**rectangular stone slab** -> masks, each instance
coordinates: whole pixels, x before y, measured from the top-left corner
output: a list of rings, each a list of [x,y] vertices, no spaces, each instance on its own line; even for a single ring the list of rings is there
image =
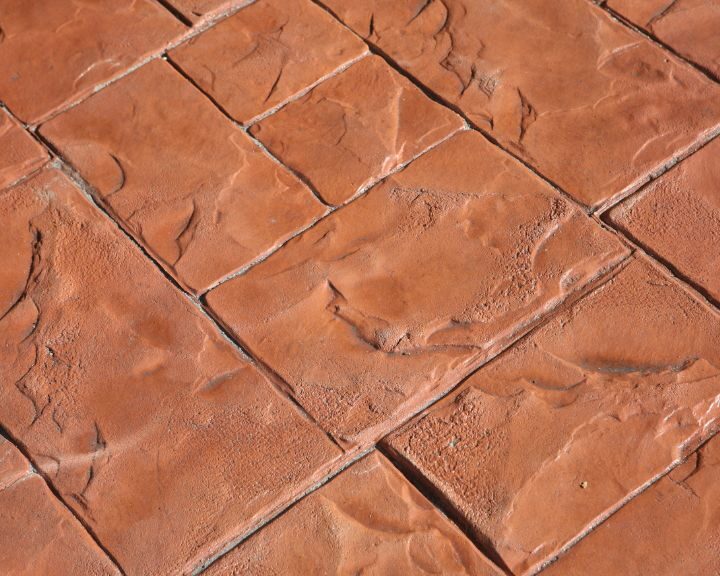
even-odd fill
[[[125,225],[182,285],[195,292],[201,292],[213,283],[271,250],[324,213],[326,209],[298,179],[266,155],[246,134],[223,115],[195,88],[166,62],[155,61],[134,72],[71,110],[42,125],[40,131],[96,190],[98,194]]]
[[[40,167],[46,162],[48,157],[47,153],[41,144],[33,139],[31,135],[25,132],[22,127],[4,111],[0,109],[0,190],[11,184],[27,174]]]
[[[90,1],[68,0],[2,0],[2,49],[0,53],[0,98],[16,116],[28,123],[38,122],[69,103],[90,93],[94,87],[117,76],[153,52],[159,51],[171,40],[180,36],[186,28],[157,2],[150,0],[94,0]]]
[[[0,195],[0,319],[0,424],[18,440],[68,504],[80,515],[128,574],[149,576],[190,572],[281,505],[286,504],[324,474],[341,452],[216,331],[210,321],[177,290],[60,172],[49,169]]]
[[[226,576],[232,574],[251,574],[255,576],[363,575],[374,576],[436,574],[446,576],[501,576],[501,572],[488,561],[453,524],[429,502],[379,453],[373,452],[307,497],[208,569],[207,576]]]
[[[234,119],[245,124],[297,94],[343,65],[367,52],[366,44],[310,0],[263,0],[245,8],[170,52],[170,58]]]
[[[468,131],[453,137],[374,188],[367,195],[333,213],[254,268],[209,292],[207,300],[214,313],[260,358],[286,381],[295,397],[336,439],[352,443],[375,439],[396,426],[398,421],[447,389],[513,334],[627,256],[627,250],[585,215],[477,133]]]
[[[322,0],[323,4],[441,98],[462,110],[467,117],[582,203],[595,207],[643,181],[649,173],[720,125],[720,87],[687,65],[616,21],[588,0],[553,2],[546,0],[394,0]]]
[[[708,576],[720,573],[720,484],[720,438],[715,438],[689,457],[688,461],[674,470],[611,517],[542,574],[549,576],[605,576],[612,574],[667,576]]]
[[[720,315],[685,292],[683,288],[642,260],[635,260],[607,283],[553,319],[469,378],[457,391],[387,440],[388,446],[408,468],[417,472],[490,555],[518,575],[531,573],[643,485],[678,461],[689,447],[695,446],[718,427],[720,412]]]

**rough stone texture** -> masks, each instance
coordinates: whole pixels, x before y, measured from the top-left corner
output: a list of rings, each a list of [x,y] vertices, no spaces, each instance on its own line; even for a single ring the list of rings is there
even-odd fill
[[[287,381],[298,401],[335,437],[348,443],[387,432],[401,418],[453,384],[513,332],[529,322],[625,256],[626,250],[579,211],[556,195],[545,185],[475,132],[465,132],[440,145],[351,204],[335,212],[256,267],[208,293],[208,304],[250,349]]]
[[[252,127],[251,132],[258,138],[284,163],[306,178],[324,200],[331,204],[340,204],[354,195],[359,189],[371,184],[462,127],[463,122],[456,114],[436,104],[377,56],[370,56],[353,65],[340,74],[319,85],[305,96]]]
[[[42,166],[48,156],[44,148],[37,142],[16,123],[5,111],[0,109],[0,191],[23,176]]]
[[[716,301],[720,303],[720,139],[717,139],[675,167],[636,195],[611,210],[608,215],[610,222],[641,244],[665,260],[680,273],[689,279]]]
[[[635,260],[616,277],[476,373],[460,389],[387,441],[403,460],[432,483],[481,545],[518,575],[549,558],[601,516],[677,460],[688,446],[695,446],[716,427],[720,411],[720,318],[643,260]],[[597,574],[628,574],[622,570]]]
[[[206,572],[207,576],[274,576],[280,574],[287,576],[333,576],[361,574],[365,576],[400,576],[427,574],[450,576],[500,576],[501,572],[479,553],[463,534],[440,513],[379,453],[374,452],[348,469],[294,507],[214,565]]]
[[[14,447],[0,436],[0,571],[5,576],[76,576],[80,574],[90,576],[110,575],[120,576],[117,570],[79,523],[48,489],[44,481],[31,471],[29,464]]]
[[[256,520],[303,490],[340,451],[287,401],[215,331],[211,323],[156,270],[127,239],[92,207],[66,177],[54,170],[45,172],[0,195],[0,348],[0,425],[19,439],[68,504],[87,522],[129,575],[173,574],[191,569],[249,528]]]
[[[80,172],[127,227],[165,266],[179,281],[193,290],[199,291],[271,249],[324,213],[325,209],[306,186],[271,159],[240,129],[234,125],[168,64],[158,61],[149,64],[41,127],[41,132]]]
[[[641,28],[643,28],[684,56],[698,64],[717,76],[720,76],[720,43],[717,38],[720,27],[720,0],[608,0],[606,4]]]
[[[220,15],[224,12],[230,11],[251,2],[253,0],[166,0],[167,4],[179,13],[179,14],[190,22],[196,24]]]
[[[237,121],[245,123],[275,107],[343,65],[367,51],[365,44],[328,14],[309,0],[262,0],[253,4],[171,52],[170,56],[206,93]]]
[[[688,461],[673,471],[618,512],[542,574],[549,576],[606,576],[610,574],[621,574],[625,576],[706,576],[720,573],[720,447],[720,439],[714,439],[690,456]]]
[[[474,122],[492,134],[499,141],[586,205],[597,205],[643,179],[651,171],[720,123],[720,87],[609,17],[604,11],[585,0],[550,2],[546,0],[502,0],[487,2],[460,0],[322,0],[337,15],[435,93],[459,108]]]
[[[3,0],[0,27],[0,99],[24,122],[36,122],[71,101],[90,93],[95,86],[121,73],[150,53],[156,51],[183,32],[184,28],[176,19],[156,2],[149,0],[14,0]]]

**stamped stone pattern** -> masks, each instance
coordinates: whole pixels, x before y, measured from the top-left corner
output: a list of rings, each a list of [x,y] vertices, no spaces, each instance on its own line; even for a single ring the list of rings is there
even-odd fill
[[[720,534],[717,528],[720,523],[720,438],[715,438],[691,455],[688,460],[626,506],[553,565],[543,572],[543,576],[605,576],[609,574],[669,576],[704,576],[720,573]]]
[[[58,576],[75,576],[79,574],[90,576],[120,576],[118,571],[71,513],[59,503],[40,477],[32,472],[29,464],[14,446],[0,436],[0,571],[7,575],[44,576],[51,574]]]
[[[609,221],[649,250],[658,255],[717,302],[720,302],[720,139],[716,139],[705,147],[652,183],[639,193],[612,209],[608,214]]]
[[[478,541],[515,574],[522,574],[547,560],[635,490],[658,475],[718,427],[720,414],[720,316],[696,301],[643,260],[635,260],[603,286],[472,376],[458,391],[387,441],[396,454],[432,483],[471,530]]]
[[[367,52],[367,45],[310,0],[261,0],[242,10],[205,33],[194,38],[171,52],[170,57],[217,103],[238,122],[245,123],[277,106],[354,59]]]
[[[258,138],[282,161],[304,177],[325,201],[331,204],[340,204],[350,198],[359,190],[385,176],[393,170],[462,128],[463,123],[459,116],[435,103],[378,57],[372,56],[363,59],[335,77],[321,84],[305,96],[252,127],[250,132]]]
[[[476,133],[466,132],[442,144],[353,203],[332,214],[259,265],[208,293],[208,304],[256,355],[281,375],[301,404],[336,438],[349,443],[387,431],[398,418],[447,389],[517,329],[530,322],[625,256],[625,248],[518,164]]]
[[[479,553],[466,537],[441,514],[381,455],[374,452],[343,472],[329,483],[319,489],[214,565],[205,573],[209,576],[252,574],[256,576],[272,576],[280,574],[288,576],[363,574],[369,576],[424,574],[441,574],[445,576],[501,576],[501,572]]]
[[[160,50],[171,40],[179,36],[186,29],[170,13],[154,0],[35,0],[3,0],[0,25],[0,99],[23,121],[32,123],[40,120],[72,101],[90,93],[94,87],[122,73],[151,53]]]
[[[225,12],[229,12],[252,2],[254,0],[165,0],[166,4],[188,21],[197,24],[220,16]]]
[[[720,0],[607,0],[606,5],[665,43],[684,56],[711,72],[720,78],[720,42],[718,42],[718,29],[720,29]]]
[[[20,441],[69,506],[81,516],[129,575],[188,573],[251,527],[256,521],[303,490],[340,454],[338,449],[219,335],[210,322],[147,261],[110,222],[103,219],[64,175],[52,169],[0,195],[0,258],[5,264],[0,284],[0,425]]]
[[[16,122],[3,110],[0,110],[0,190],[24,176],[41,167],[47,160],[48,156],[41,144],[36,141]]]
[[[133,234],[154,254],[179,281],[195,291],[199,291],[275,247],[324,213],[325,208],[297,178],[266,155],[242,130],[235,126],[167,63],[153,62],[41,127],[40,133],[71,162]]]
[[[469,2],[465,0],[362,0],[322,0],[344,22],[381,49],[398,64],[435,93],[464,112],[468,118],[583,203],[594,207],[642,180],[649,173],[720,124],[720,87],[622,25],[586,0],[551,2],[544,0],[502,0],[490,2]]]

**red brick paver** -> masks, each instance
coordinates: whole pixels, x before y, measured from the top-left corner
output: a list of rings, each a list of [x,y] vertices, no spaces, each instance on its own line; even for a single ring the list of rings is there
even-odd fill
[[[242,576],[440,575],[709,576],[719,572],[717,481],[720,416],[720,169],[720,92],[717,0],[391,0],[0,0],[0,575]]]

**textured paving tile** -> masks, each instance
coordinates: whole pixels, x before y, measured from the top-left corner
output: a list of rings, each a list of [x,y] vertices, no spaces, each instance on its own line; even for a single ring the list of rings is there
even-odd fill
[[[343,65],[367,51],[365,44],[328,14],[309,0],[262,0],[253,4],[171,52],[171,58],[216,102],[237,121],[245,123],[275,107]]]
[[[677,460],[687,445],[696,445],[716,426],[720,411],[720,317],[642,260],[635,260],[609,282],[477,372],[458,391],[389,439],[389,446],[410,466],[427,478],[484,546],[493,551],[517,575],[549,558],[601,516]]]
[[[207,576],[252,574],[256,576],[271,576],[279,574],[287,576],[363,574],[369,576],[403,576],[413,574],[500,576],[501,572],[479,553],[463,534],[440,513],[380,454],[374,453],[355,464],[316,492],[309,496],[206,571]]]
[[[90,92],[94,86],[110,79],[127,69],[148,54],[161,48],[170,40],[183,32],[184,28],[176,19],[156,2],[149,0],[95,0],[91,2],[80,0],[3,0],[0,63],[0,99],[23,121],[36,122],[69,102]]]
[[[468,117],[583,203],[593,206],[626,189],[720,123],[720,87],[615,21],[585,0],[551,3],[544,0],[505,0],[493,2],[469,2],[462,0],[361,0],[323,0],[325,4],[354,29],[382,49],[402,67],[449,102],[459,107]]]
[[[641,192],[611,210],[608,215],[610,221],[624,232],[671,264],[676,269],[720,303],[720,139],[716,139],[704,148],[672,169]]]
[[[194,290],[200,290],[273,248],[324,213],[325,209],[305,185],[266,155],[245,133],[226,118],[198,91],[168,64],[158,61],[147,65],[76,107],[42,126],[40,131],[80,172],[138,239],[147,246],[180,281]]]
[[[305,177],[325,201],[331,204],[340,204],[354,195],[359,189],[376,181],[394,169],[461,128],[464,123],[457,115],[435,103],[378,57],[371,56],[355,64],[337,76],[321,84],[305,96],[252,127],[251,132],[265,144],[279,159]]]
[[[718,29],[720,29],[720,0],[608,0],[606,4],[635,24],[649,32],[681,54],[720,77],[720,43],[718,39]]]
[[[37,142],[16,122],[4,111],[0,109],[0,189],[4,188],[25,175],[42,166],[48,156],[43,147]]]
[[[166,4],[174,9],[184,18],[193,23],[198,23],[222,14],[223,12],[231,10],[251,2],[253,0],[166,0]]]
[[[611,574],[621,574],[625,576],[706,576],[720,573],[720,447],[720,439],[714,439],[689,458],[687,462],[676,469],[609,519],[556,563],[543,572],[543,576],[605,576]]]
[[[175,574],[191,568],[241,534],[262,515],[301,491],[340,452],[324,435],[300,415],[253,367],[247,364],[210,324],[58,171],[48,171],[0,195],[0,260],[5,264],[0,281],[0,424],[23,444],[66,501],[87,522],[129,575]]]
[[[442,144],[353,203],[332,214],[259,265],[208,293],[209,305],[253,351],[287,381],[301,404],[329,431],[341,440],[352,441],[386,432],[401,417],[446,389],[512,332],[558,302],[624,256],[626,250],[590,220],[478,134],[467,131]]]
[[[120,574],[81,525],[48,489],[44,481],[31,471],[29,464],[11,444],[0,437],[0,570],[4,575],[43,576],[75,576],[80,574],[89,576],[116,575]]]

